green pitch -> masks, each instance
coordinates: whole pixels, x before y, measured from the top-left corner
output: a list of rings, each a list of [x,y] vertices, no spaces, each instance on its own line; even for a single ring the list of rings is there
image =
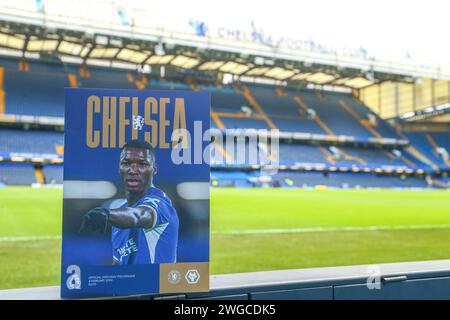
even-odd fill
[[[283,189],[211,189],[212,259],[212,270],[215,274],[284,269],[393,262],[439,259],[450,259],[450,247],[447,239],[450,239],[450,192],[445,191],[369,190],[305,190]]]
[[[240,189],[211,189],[211,265],[213,274],[328,266],[438,259],[450,259],[450,192],[442,191],[351,190]],[[0,289],[37,286],[58,285],[59,279],[62,189],[34,189],[26,187],[9,187],[0,189]]]

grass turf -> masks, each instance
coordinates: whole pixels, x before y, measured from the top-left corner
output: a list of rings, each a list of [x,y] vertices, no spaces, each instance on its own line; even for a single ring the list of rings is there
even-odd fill
[[[450,259],[450,248],[445,240],[450,238],[450,228],[444,227],[450,224],[450,193],[443,191],[349,190],[242,189],[211,189],[211,266],[213,274],[313,267],[439,259]],[[59,284],[60,240],[50,240],[14,241],[1,238],[10,237],[54,236],[60,234],[62,193],[61,189],[34,189],[26,187],[0,188],[0,289],[52,285]],[[335,231],[341,228],[373,226],[393,227],[414,226],[420,228],[411,230],[387,230]],[[284,233],[294,228],[322,228],[322,232]],[[233,232],[243,232],[251,231],[255,234],[229,234]],[[282,229],[273,234],[263,233],[268,230]],[[445,228],[429,229],[433,225]],[[420,229],[421,225],[428,228]]]
[[[450,239],[450,193],[446,191],[376,190],[305,190],[283,189],[211,189],[211,212],[212,238],[211,249],[212,273],[216,274],[285,269],[394,262],[450,258],[450,249],[445,239]],[[388,230],[340,231],[328,231],[349,228],[382,227]],[[291,229],[317,228],[326,232],[288,233]],[[388,229],[414,227],[418,229],[392,230]],[[263,233],[276,229],[276,233]],[[244,234],[250,230],[253,234]],[[437,229],[429,229],[435,225]]]
[[[59,284],[61,256],[61,240],[32,240],[30,241],[19,241],[15,242],[9,241],[0,241],[0,289],[44,286],[57,285]]]
[[[450,259],[450,248],[446,239],[450,239],[450,229],[435,229],[433,230],[400,230],[333,232],[317,232],[300,234],[254,235],[218,235],[212,238],[212,274],[218,274],[291,269],[353,265],[426,260]]]
[[[312,190],[278,189],[211,189],[212,232],[223,232],[268,229],[314,228],[319,227],[326,228],[353,227],[415,225],[450,224],[450,192],[444,191],[374,190]]]
[[[62,189],[54,188],[50,188],[34,189],[30,187],[8,187],[4,188],[0,188],[0,237],[17,236],[52,236],[61,234],[62,222]]]

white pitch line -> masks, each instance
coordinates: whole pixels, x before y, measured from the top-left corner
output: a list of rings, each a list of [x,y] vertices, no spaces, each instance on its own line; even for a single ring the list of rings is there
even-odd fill
[[[29,241],[50,240],[57,240],[61,239],[61,236],[52,236],[49,235],[45,236],[18,236],[4,237],[0,237],[0,242],[10,242]]]
[[[277,229],[250,229],[226,231],[212,231],[211,235],[248,235],[279,234],[302,233],[327,232],[366,231],[402,230],[438,229],[445,229],[450,228],[450,224],[425,224],[421,225],[410,225],[378,226],[369,226],[347,227],[338,227],[331,228],[325,227],[303,228]],[[0,237],[0,242],[36,241],[43,240],[57,240],[61,239],[61,236],[51,236],[22,236]]]
[[[351,231],[373,231],[396,230],[409,230],[432,229],[445,229],[450,228],[450,224],[438,224],[434,225],[424,224],[422,225],[410,225],[376,226],[368,226],[346,227],[337,227],[329,228],[325,227],[303,228],[277,229],[246,229],[242,230],[222,231],[217,232],[216,230],[211,233],[214,235],[252,235],[275,234],[298,233],[328,232]]]

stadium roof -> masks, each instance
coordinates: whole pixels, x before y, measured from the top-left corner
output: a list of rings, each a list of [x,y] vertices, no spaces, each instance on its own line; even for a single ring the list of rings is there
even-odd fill
[[[362,50],[343,52],[331,51],[319,44],[304,42],[294,46],[267,41],[255,30],[250,37],[219,37],[205,32],[206,26],[197,20],[182,31],[168,30],[164,27],[156,27],[148,21],[148,12],[134,11],[125,12],[123,8],[113,3],[100,2],[92,12],[85,12],[84,7],[75,5],[70,11],[62,4],[71,4],[66,1],[18,1],[2,0],[0,4],[0,54],[28,58],[50,57],[58,59],[65,63],[82,64],[129,69],[151,70],[152,66],[167,66],[186,70],[194,74],[207,73],[228,74],[243,81],[272,81],[272,83],[322,89],[341,90],[354,89],[356,95],[383,118],[395,118],[409,113],[444,104],[450,101],[450,70],[419,65],[394,63],[369,56]],[[229,30],[224,32],[236,33],[241,31]],[[102,11],[101,17],[96,13]]]

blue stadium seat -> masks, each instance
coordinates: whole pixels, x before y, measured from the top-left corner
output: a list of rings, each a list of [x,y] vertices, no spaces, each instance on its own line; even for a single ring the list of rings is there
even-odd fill
[[[258,119],[246,118],[235,118],[221,117],[220,119],[227,129],[251,128],[254,129],[265,129],[269,130],[270,129],[266,123],[262,120]]]
[[[125,71],[114,69],[105,69],[90,67],[89,70],[90,76],[89,78],[85,78],[78,76],[78,82],[80,87],[93,88],[100,88],[123,89],[136,89],[135,81],[129,82],[127,79],[127,71]]]
[[[294,164],[295,162],[310,163],[327,163],[326,159],[323,152],[321,152],[319,148],[314,146],[308,145],[296,145],[280,144],[279,149],[279,155],[280,163],[287,163]]]
[[[431,134],[434,139],[439,147],[445,148],[449,153],[450,155],[450,133],[448,132],[433,132]]]
[[[211,106],[213,111],[220,112],[226,112],[231,113],[242,112],[241,107],[245,106],[250,108],[249,102],[245,99],[243,95],[235,92],[226,91],[222,92],[217,91],[213,91],[211,97]]]
[[[0,64],[5,67],[4,84],[6,96],[5,102],[6,106],[6,113],[26,115],[35,115],[56,116],[60,117],[64,115],[64,88],[69,86],[68,80],[62,65],[58,65],[39,63],[29,63],[29,72],[18,71],[17,63],[4,63],[3,60]]]
[[[431,161],[436,164],[442,166],[446,164],[443,161],[433,149],[433,147],[431,143],[427,140],[425,133],[421,132],[406,132],[404,133],[415,148],[428,158]]]
[[[425,180],[423,178],[415,177],[405,177],[403,178],[395,176],[381,176],[371,173],[329,173],[327,176],[320,172],[302,172],[300,173],[280,173],[275,177],[281,180],[288,179],[292,179],[297,187],[323,185],[340,188],[353,188],[357,187],[366,188],[376,187],[381,188],[423,188],[427,187]]]
[[[356,102],[350,94],[340,93],[326,93],[323,100],[313,90],[301,89],[284,89],[285,95],[279,95],[273,86],[252,84],[248,86],[250,93],[265,113],[280,131],[320,134],[328,134],[326,128],[315,120],[310,118],[294,98],[299,95],[309,108],[313,109],[327,127],[337,135],[346,135],[365,138],[374,137],[373,133],[363,126],[352,114],[357,114],[356,118],[367,119],[370,113],[376,117],[377,125],[373,127],[382,137],[399,139],[399,135],[389,123],[381,119],[363,104]],[[18,71],[18,60],[2,59],[0,63],[5,69],[4,87],[6,95],[6,113],[57,116],[64,116],[64,87],[69,87],[68,74],[76,74],[78,85],[84,87],[124,89],[136,89],[135,80],[140,76],[134,71],[89,67],[90,77],[80,77],[79,66],[69,66],[55,63],[29,62],[29,71]],[[372,148],[333,147],[327,146],[320,147],[306,144],[294,144],[281,143],[279,151],[280,162],[285,164],[304,163],[347,165],[360,164],[361,160],[371,166],[389,166],[424,165],[404,150],[401,157],[396,157],[391,150],[384,151]],[[427,187],[424,179],[417,177],[403,178],[387,176],[382,177],[367,173],[331,173],[327,176],[316,172],[304,172],[300,173],[280,173],[280,177],[292,176],[297,186],[308,184],[324,184],[337,187],[354,186],[369,187],[373,186],[384,187]],[[12,129],[0,129],[0,152],[41,153],[56,153],[55,147],[63,144],[63,133],[48,131],[32,131]],[[258,114],[243,93],[231,86],[200,85],[200,89],[212,93],[212,111],[219,113],[242,114],[244,105],[254,114]],[[249,117],[230,117],[218,114],[221,121],[228,129],[270,129],[266,121]],[[35,181],[33,166],[16,164],[9,166],[1,164],[3,172],[14,182],[28,184]],[[417,149],[438,165],[445,165],[423,133],[406,133],[407,137]],[[235,172],[217,174],[218,179],[237,186],[248,187],[253,185],[248,179],[255,177],[255,173]],[[144,84],[145,89],[170,90],[191,90],[192,86],[187,83],[151,79]],[[62,183],[62,166],[45,165],[43,169],[46,180]],[[430,134],[437,144],[450,152],[450,134],[434,132]],[[340,152],[342,156],[330,159],[334,149]],[[340,106],[340,100],[345,101],[351,112]],[[216,128],[217,124],[211,120],[211,127]],[[246,165],[250,164],[248,157],[244,160]],[[10,172],[17,172],[17,178]],[[345,157],[345,153],[352,158]]]
[[[343,135],[363,137],[373,137],[373,135],[359,123],[357,121],[352,115],[342,108],[332,99],[328,100],[322,101],[315,97],[311,99],[311,96],[304,97],[301,95],[307,106],[315,111],[322,121],[333,131],[335,135]]]
[[[416,177],[381,176],[371,173],[344,173],[340,172],[325,174],[321,172],[289,172],[283,171],[271,176],[272,185],[277,185],[285,187],[314,187],[322,185],[337,188],[416,188],[426,188],[427,184],[423,178]],[[249,187],[253,185],[251,180],[260,176],[259,172],[248,173],[232,171],[216,171],[212,173],[212,179],[219,179],[219,186],[242,187]]]
[[[318,134],[327,134],[315,121],[303,118],[291,119],[286,119],[279,117],[271,116],[272,121],[280,131],[293,132],[300,132]]]
[[[6,129],[0,129],[0,152],[4,152],[8,153],[13,152],[24,153],[57,154],[55,147],[57,145],[63,145],[63,133],[54,131],[34,131]]]
[[[358,157],[365,161],[368,164],[381,166],[384,165],[403,166],[408,165],[400,158],[396,158],[394,154],[389,151],[384,151],[379,149],[369,148],[371,149],[361,148],[342,148],[338,148],[344,150],[348,155]],[[387,154],[394,158],[392,160]]]
[[[4,163],[0,163],[0,182],[4,183],[7,185],[30,185],[37,182],[35,177],[35,173],[32,164],[18,164]]]
[[[191,85],[184,83],[167,81],[163,81],[151,80],[148,86],[148,89],[157,90],[192,90],[192,89]]]
[[[47,184],[62,184],[63,182],[63,166],[61,165],[46,165],[44,166],[43,167],[43,171],[46,181]]]
[[[372,114],[375,118],[377,122],[377,124],[374,128],[382,137],[387,138],[394,138],[398,139],[400,138],[396,131],[390,124],[383,120],[367,106],[361,103],[357,103],[353,98],[347,95],[343,95],[339,98],[346,101],[350,107],[360,118],[368,120],[368,114]],[[329,95],[327,93],[327,98]]]

